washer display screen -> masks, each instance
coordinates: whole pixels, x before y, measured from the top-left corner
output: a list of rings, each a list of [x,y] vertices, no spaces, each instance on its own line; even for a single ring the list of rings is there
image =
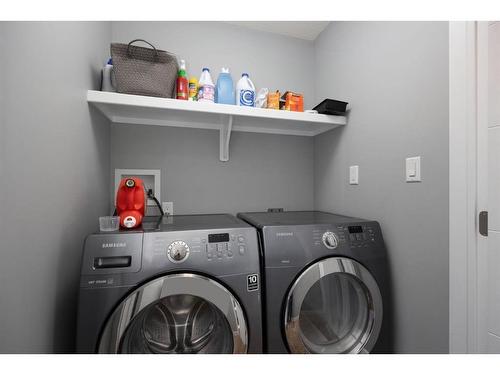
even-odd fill
[[[362,227],[360,226],[349,226],[348,229],[349,233],[362,233],[363,231]]]
[[[221,233],[219,234],[209,234],[208,237],[208,242],[210,243],[225,242],[229,242],[229,234],[227,233]]]

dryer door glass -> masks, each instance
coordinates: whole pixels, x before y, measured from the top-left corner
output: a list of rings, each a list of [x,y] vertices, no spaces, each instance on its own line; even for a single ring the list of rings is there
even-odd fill
[[[382,301],[379,289],[372,275],[359,263],[347,258],[330,258],[316,263],[309,267],[301,274],[293,285],[287,297],[285,308],[285,330],[288,347],[292,353],[352,353],[369,352],[375,343],[380,331],[382,319]]]
[[[133,292],[116,309],[107,323],[102,335],[99,346],[99,352],[110,353],[144,353],[173,354],[188,353],[192,354],[203,353],[245,353],[248,345],[246,322],[240,305],[230,292],[220,284],[208,278],[192,274],[180,274],[166,276],[152,281]]]

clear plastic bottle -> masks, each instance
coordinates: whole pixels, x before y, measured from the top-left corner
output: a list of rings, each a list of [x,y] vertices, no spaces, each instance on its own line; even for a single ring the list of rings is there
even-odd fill
[[[198,101],[203,102],[214,102],[215,98],[215,86],[211,77],[210,72],[208,68],[203,68],[198,84],[199,85],[198,92]]]
[[[246,106],[253,107],[255,102],[255,87],[253,83],[250,79],[248,73],[243,73],[241,78],[238,82],[236,90],[236,105],[241,106]]]

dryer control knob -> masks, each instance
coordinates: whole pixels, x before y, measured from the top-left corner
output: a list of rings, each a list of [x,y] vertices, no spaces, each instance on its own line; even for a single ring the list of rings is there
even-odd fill
[[[173,241],[169,246],[167,252],[167,256],[169,260],[175,263],[180,263],[184,261],[188,258],[190,250],[187,244],[183,241]]]
[[[325,246],[330,249],[336,249],[338,245],[338,239],[337,235],[332,232],[325,232],[322,237],[322,240]]]

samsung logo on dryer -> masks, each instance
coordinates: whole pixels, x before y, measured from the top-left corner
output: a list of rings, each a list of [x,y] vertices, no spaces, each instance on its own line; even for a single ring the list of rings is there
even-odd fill
[[[276,235],[278,237],[289,237],[294,235],[294,233],[292,232],[277,232]]]
[[[104,243],[102,244],[102,248],[122,248],[127,246],[125,242],[116,242],[114,243]]]

